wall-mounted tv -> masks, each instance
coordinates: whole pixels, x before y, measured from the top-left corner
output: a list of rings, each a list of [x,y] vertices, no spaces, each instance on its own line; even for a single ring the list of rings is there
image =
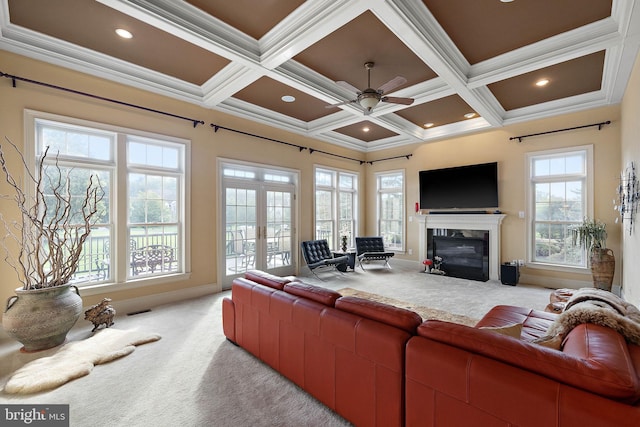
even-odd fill
[[[440,169],[419,171],[420,205],[420,209],[436,210],[441,209],[485,209],[498,208],[498,171],[497,162],[480,164]]]

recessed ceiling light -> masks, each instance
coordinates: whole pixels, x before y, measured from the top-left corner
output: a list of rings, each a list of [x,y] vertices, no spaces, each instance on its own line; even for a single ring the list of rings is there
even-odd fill
[[[289,103],[291,103],[295,101],[297,99],[293,96],[289,95],[285,95],[281,97],[282,101]]]
[[[365,132],[369,132],[370,128],[368,127],[364,127],[363,130]]]
[[[537,86],[541,87],[545,86],[550,82],[549,79],[544,78],[539,80],[534,84]]]
[[[428,123],[425,123],[424,126],[425,128],[429,128],[434,126],[434,123],[430,123],[432,122]]]
[[[514,0],[500,0],[501,2],[506,3],[512,2]]]
[[[119,28],[115,30],[116,34],[123,38],[127,39],[131,39],[133,37],[132,33],[124,29]]]
[[[476,116],[476,113],[475,112],[471,112],[466,114],[463,116],[467,119],[470,119]]]

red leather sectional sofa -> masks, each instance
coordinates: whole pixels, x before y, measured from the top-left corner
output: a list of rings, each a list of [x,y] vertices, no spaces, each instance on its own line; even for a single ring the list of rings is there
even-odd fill
[[[356,426],[529,426],[533,427],[640,426],[640,346],[628,344],[621,335],[611,329],[591,324],[579,325],[566,337],[562,352],[526,342],[542,336],[554,318],[555,314],[509,306],[496,306],[474,328],[435,320],[423,321],[415,312],[353,297],[342,297],[334,291],[257,271],[251,271],[233,283],[231,298],[223,299],[223,326],[226,337],[268,364]],[[502,326],[514,323],[523,323],[521,341],[479,328]]]

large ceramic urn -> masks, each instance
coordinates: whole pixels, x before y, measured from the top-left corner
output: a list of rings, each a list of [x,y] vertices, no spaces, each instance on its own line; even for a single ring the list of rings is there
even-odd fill
[[[8,334],[25,346],[20,350],[28,352],[44,350],[60,345],[65,341],[67,334],[77,321],[82,311],[82,301],[76,286],[67,284],[60,286],[38,289],[25,290],[21,288],[16,289],[16,295],[9,298],[3,316],[3,328]]]
[[[596,248],[598,249],[593,249],[590,260],[593,282],[593,286],[596,288],[611,291],[615,270],[615,258],[612,250],[607,248]]]

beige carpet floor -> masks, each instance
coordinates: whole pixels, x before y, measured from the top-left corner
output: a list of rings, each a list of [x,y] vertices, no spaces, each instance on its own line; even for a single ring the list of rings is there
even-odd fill
[[[231,293],[227,291],[218,294],[154,308],[149,312],[133,316],[117,315],[114,327],[155,332],[163,337],[159,341],[137,347],[133,353],[116,361],[95,366],[91,374],[74,380],[51,391],[25,396],[9,395],[0,391],[0,404],[70,404],[70,426],[141,427],[152,426],[345,426],[349,424],[291,383],[244,351],[225,340],[221,323],[221,300]],[[372,265],[345,274],[330,272],[321,273],[321,279],[305,277],[306,281],[337,289],[347,287],[417,305],[477,318],[495,304],[512,304],[541,309],[547,304],[550,291],[542,288],[523,286],[512,287],[490,282],[482,283],[422,274],[417,263],[392,260],[392,271]],[[51,350],[38,355],[19,353],[20,344],[0,333],[0,384],[4,385],[10,374],[37,357],[51,356]],[[70,341],[89,337],[92,324],[81,319],[69,335]]]
[[[482,282],[423,273],[423,266],[418,263],[392,259],[392,269],[385,268],[382,262],[372,262],[366,265],[364,272],[359,266],[343,274],[334,270],[325,270],[318,273],[319,279],[313,276],[304,268],[306,281],[336,290],[347,287],[395,299],[420,306],[428,307],[480,319],[491,308],[496,305],[516,305],[543,310],[549,302],[550,289],[522,284],[515,286],[502,285],[499,281],[493,280]]]

